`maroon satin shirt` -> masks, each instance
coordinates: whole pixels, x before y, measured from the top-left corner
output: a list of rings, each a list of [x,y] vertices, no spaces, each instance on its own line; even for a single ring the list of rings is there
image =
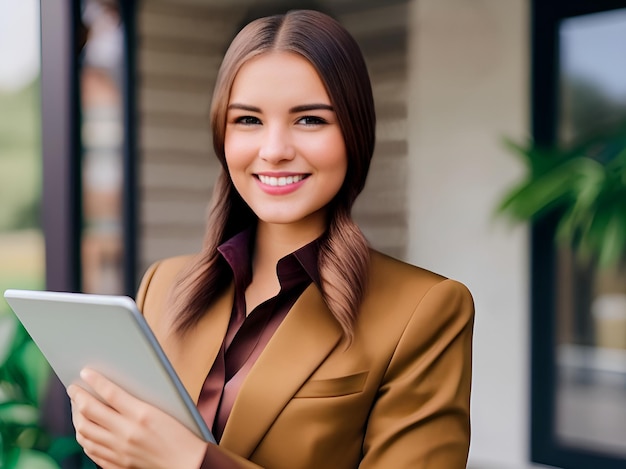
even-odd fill
[[[198,405],[201,414],[219,443],[238,393],[247,375],[280,324],[298,298],[312,281],[320,286],[319,273],[317,267],[318,239],[279,260],[276,266],[280,289],[278,294],[259,305],[246,317],[245,291],[252,279],[251,263],[254,238],[254,231],[249,229],[236,235],[221,245],[218,250],[232,269],[235,289],[232,314],[222,346],[201,390]],[[222,465],[217,461],[211,459],[208,451],[202,467],[217,469]]]

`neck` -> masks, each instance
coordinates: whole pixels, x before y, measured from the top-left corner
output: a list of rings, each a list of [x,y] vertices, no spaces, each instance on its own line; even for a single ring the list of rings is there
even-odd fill
[[[270,224],[259,221],[257,226],[255,244],[253,263],[253,271],[264,270],[263,267],[271,268],[274,272],[277,263],[281,258],[293,252],[316,239],[325,231],[326,226],[304,227],[299,227],[292,224]]]
[[[294,224],[268,224],[259,220],[257,225],[252,262],[252,279],[246,290],[246,302],[247,314],[262,302],[278,294],[280,290],[280,285],[276,268],[278,260],[314,240],[322,234],[325,228],[323,225],[317,229],[312,229],[311,224],[307,230],[295,229]]]

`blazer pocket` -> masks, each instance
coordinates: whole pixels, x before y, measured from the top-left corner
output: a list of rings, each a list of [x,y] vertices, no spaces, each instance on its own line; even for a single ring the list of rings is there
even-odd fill
[[[363,390],[368,375],[368,371],[336,378],[321,380],[310,380],[304,383],[300,390],[295,394],[294,398],[335,397],[358,393]]]

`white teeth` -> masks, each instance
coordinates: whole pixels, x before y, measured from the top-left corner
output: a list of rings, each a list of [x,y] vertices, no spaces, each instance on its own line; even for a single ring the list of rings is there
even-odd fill
[[[283,177],[274,177],[263,175],[258,175],[260,181],[264,184],[272,186],[284,186],[296,183],[304,179],[304,175],[300,175]]]

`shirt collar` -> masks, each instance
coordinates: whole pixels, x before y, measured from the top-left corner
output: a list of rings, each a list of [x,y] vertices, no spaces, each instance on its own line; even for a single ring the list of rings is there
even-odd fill
[[[305,245],[280,259],[277,264],[277,273],[282,289],[287,284],[291,283],[292,279],[300,279],[304,277],[313,282],[321,291],[321,282],[318,267],[318,259],[321,237]],[[247,288],[252,279],[251,263],[255,230],[251,227],[233,236],[218,247],[219,252],[229,265],[233,273],[236,288]]]

